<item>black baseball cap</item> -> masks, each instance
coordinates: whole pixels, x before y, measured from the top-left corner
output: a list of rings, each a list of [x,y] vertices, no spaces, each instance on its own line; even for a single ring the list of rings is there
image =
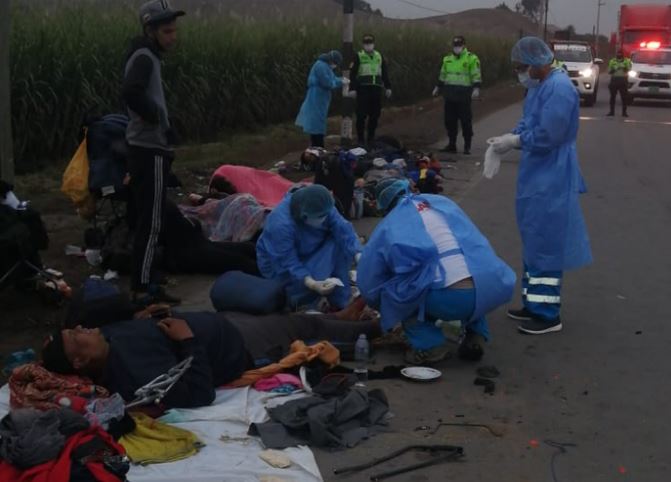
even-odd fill
[[[375,39],[373,35],[371,34],[366,34],[364,35],[363,36],[362,41],[364,44],[367,43],[374,43]]]
[[[464,46],[465,44],[465,38],[462,36],[455,36],[453,39],[453,46]]]
[[[153,0],[143,4],[140,8],[139,13],[140,22],[143,27],[171,21],[179,17],[186,15],[186,12],[179,10],[174,10],[170,5],[169,0]]]

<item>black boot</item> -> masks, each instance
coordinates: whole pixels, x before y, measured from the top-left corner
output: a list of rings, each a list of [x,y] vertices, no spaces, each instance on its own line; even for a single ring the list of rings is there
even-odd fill
[[[456,139],[450,139],[448,144],[444,149],[443,147],[442,151],[450,153],[456,153],[457,151],[456,143]]]
[[[614,116],[614,111],[610,111],[607,115],[608,116]]]
[[[624,117],[629,117],[627,111],[625,110],[623,110],[622,115]]]
[[[471,151],[471,139],[467,139],[466,141],[465,139],[464,151],[462,152],[466,155],[470,155]]]

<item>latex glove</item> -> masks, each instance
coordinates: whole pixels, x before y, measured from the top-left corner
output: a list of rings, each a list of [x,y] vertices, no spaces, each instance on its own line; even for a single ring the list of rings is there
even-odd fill
[[[329,279],[322,281],[315,281],[312,277],[308,276],[304,278],[304,285],[309,289],[316,292],[322,296],[326,296],[330,294],[334,291],[337,286],[335,282]]]
[[[358,265],[360,261],[362,254],[361,252],[355,254],[355,263]]]
[[[348,86],[352,83],[351,82],[350,79],[346,78],[347,77],[342,77],[341,80],[343,85]]]
[[[521,147],[521,139],[519,135],[513,134],[505,134],[505,135],[492,139],[490,143],[493,147],[494,151],[498,154],[504,154],[508,152],[513,149]]]
[[[501,155],[495,152],[493,143],[492,145],[490,145],[485,154],[485,157],[483,173],[484,177],[488,179],[491,179],[499,172],[501,163]]]
[[[355,90],[351,90],[347,92],[347,97],[349,98],[356,99],[357,97],[357,91]]]
[[[385,97],[388,99],[390,99],[392,95],[392,90],[390,89],[386,89],[385,93]]]
[[[434,87],[432,94],[433,97],[437,97],[440,93],[440,89],[437,85],[436,87]]]
[[[478,88],[474,88],[472,92],[472,99],[479,99],[480,95],[480,89]]]

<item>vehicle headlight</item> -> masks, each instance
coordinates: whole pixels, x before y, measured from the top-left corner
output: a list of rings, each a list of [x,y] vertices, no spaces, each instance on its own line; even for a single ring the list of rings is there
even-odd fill
[[[638,75],[639,74],[635,71],[631,70],[628,72],[628,76],[631,78],[636,78]]]
[[[591,77],[593,74],[593,70],[592,68],[589,68],[582,70],[579,72],[582,77]]]

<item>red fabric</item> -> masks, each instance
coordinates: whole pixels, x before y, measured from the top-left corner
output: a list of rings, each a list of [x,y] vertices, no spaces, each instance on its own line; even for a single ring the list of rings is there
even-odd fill
[[[235,187],[237,193],[248,193],[253,195],[261,205],[268,207],[273,208],[279,204],[294,183],[275,173],[252,168],[244,166],[226,165],[222,165],[214,173],[212,180],[223,177]]]
[[[24,470],[18,469],[4,461],[0,462],[0,482],[69,482],[71,470],[71,453],[78,446],[98,436],[104,440],[110,448],[121,455],[125,454],[125,449],[114,441],[112,437],[99,427],[92,427],[87,430],[79,432],[68,439],[65,446],[61,452],[58,459]],[[105,470],[101,462],[90,462],[85,464],[98,482],[120,482],[120,479]]]
[[[10,407],[15,408],[35,408],[41,410],[46,410],[56,408],[61,408],[57,401],[62,397],[71,398],[75,403],[80,399],[105,398],[109,396],[108,391],[102,387],[93,384],[89,379],[74,375],[61,375],[50,372],[40,365],[35,363],[31,363],[15,368],[9,380],[10,396]],[[71,407],[77,411],[76,404]]]

